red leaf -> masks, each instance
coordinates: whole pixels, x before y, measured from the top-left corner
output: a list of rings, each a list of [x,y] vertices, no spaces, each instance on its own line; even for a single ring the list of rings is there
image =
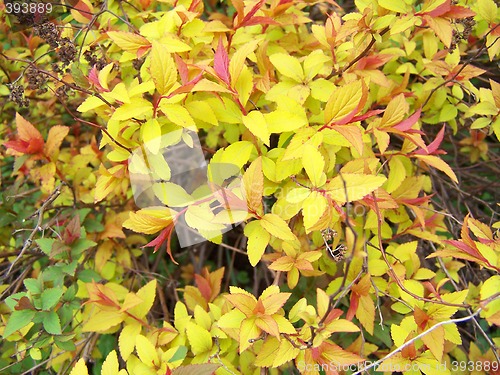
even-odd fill
[[[193,12],[195,11],[198,6],[201,2],[201,0],[193,0],[188,10],[188,11]]]
[[[420,117],[421,113],[421,108],[419,108],[415,113],[406,119],[397,124],[392,127],[400,131],[407,131],[417,122]]]
[[[443,139],[444,135],[445,126],[443,126],[441,130],[438,133],[436,137],[427,147],[427,151],[420,149],[415,152],[415,154],[435,154],[433,155],[441,154],[445,154],[446,152],[442,150],[438,150],[439,147]]]
[[[450,11],[449,11],[444,15],[447,17],[455,19],[459,19],[463,18],[472,17],[476,15],[476,13],[470,9],[460,6],[452,5]]]
[[[248,14],[246,14],[242,21],[238,26],[239,27],[246,25],[254,15],[262,6],[264,4],[264,0],[260,0],[250,11]]]
[[[89,73],[88,78],[89,81],[101,92],[107,92],[110,91],[102,87],[99,81],[98,75],[98,71],[95,65],[94,65]]]
[[[214,58],[214,69],[218,77],[223,81],[229,86],[230,84],[229,64],[229,60],[227,52],[224,47],[222,40],[222,35],[219,39],[219,43]]]
[[[187,65],[182,58],[175,54],[174,57],[176,62],[182,85],[184,85],[189,81],[188,72],[189,74]]]
[[[62,235],[63,240],[66,245],[70,245],[71,244],[81,236],[81,231],[80,233],[81,228],[79,215],[75,215],[71,220],[66,226]]]
[[[451,0],[446,0],[444,3],[438,6],[432,10],[428,12],[419,12],[415,14],[417,15],[428,15],[432,17],[439,17],[450,11],[451,7]]]
[[[43,138],[41,134],[31,123],[24,119],[21,115],[17,113],[16,116],[16,122],[18,137],[17,139],[3,143],[5,147],[14,150],[23,154],[37,154],[43,151],[44,146],[44,142]]]
[[[377,110],[370,110],[364,114],[359,116],[356,116],[351,119],[351,122],[355,122],[362,121],[370,117],[372,117],[379,114],[384,112],[384,110],[383,109],[379,109]]]
[[[346,315],[346,319],[348,320],[352,320],[355,315],[358,308],[359,302],[359,298],[360,296],[356,293],[352,292],[354,293],[351,293],[350,301],[350,305]]]
[[[207,279],[204,278],[200,275],[196,274],[194,275],[196,283],[196,284],[202,295],[204,299],[208,302],[210,302],[210,300],[212,292],[211,287]]]
[[[173,257],[170,246],[170,244],[172,233],[174,226],[175,225],[171,224],[169,226],[162,230],[158,236],[147,244],[143,246],[142,247],[142,248],[147,247],[153,247],[154,245],[154,252],[158,251],[159,249],[163,244],[163,243],[167,242],[167,248],[166,250],[170,257],[172,261],[176,264],[178,264]]]
[[[258,16],[252,18],[244,24],[246,25],[244,26],[263,25],[268,25],[272,24],[274,25],[278,25],[280,24],[273,19],[269,17],[264,17]]]
[[[442,242],[444,242],[449,244],[465,253],[466,253],[470,255],[479,259],[486,260],[478,251],[478,250],[471,247],[465,243],[461,241],[457,240],[446,240]]]

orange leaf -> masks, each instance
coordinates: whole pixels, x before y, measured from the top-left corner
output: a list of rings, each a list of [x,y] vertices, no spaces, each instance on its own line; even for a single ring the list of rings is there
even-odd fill
[[[18,139],[13,141],[9,141],[4,143],[5,147],[6,147],[23,154],[36,154],[40,153],[43,149],[44,145],[44,141],[42,136],[40,132],[28,121],[22,117],[19,113],[16,113],[16,123],[18,135]]]
[[[64,126],[60,125],[57,125],[50,128],[46,144],[45,143],[44,151],[45,155],[52,160],[54,160],[64,139],[67,135],[69,131],[69,127]]]

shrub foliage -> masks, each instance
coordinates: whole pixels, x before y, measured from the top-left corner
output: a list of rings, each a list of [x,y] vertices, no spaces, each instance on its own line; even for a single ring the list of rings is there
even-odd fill
[[[0,373],[5,374],[271,374],[299,372],[305,374],[375,373],[436,374],[499,374],[500,276],[500,224],[495,209],[498,196],[498,141],[500,137],[500,78],[497,71],[500,52],[500,10],[493,0],[363,0],[319,3],[299,0],[261,1],[142,0],[93,2],[82,0],[60,8],[56,18],[27,18],[1,5],[0,86],[2,97],[2,186],[0,212],[1,299],[0,310]],[[219,170],[219,176],[203,175],[201,185],[188,173],[190,189],[172,177],[177,167],[164,154],[180,144],[207,160],[209,172]],[[182,248],[176,230],[182,224],[208,241]],[[145,185],[131,177],[147,177]]]

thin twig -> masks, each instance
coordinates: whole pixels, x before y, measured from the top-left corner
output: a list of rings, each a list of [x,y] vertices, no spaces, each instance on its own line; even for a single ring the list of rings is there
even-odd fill
[[[482,309],[480,307],[477,311],[472,314],[465,317],[443,321],[440,322],[431,327],[427,330],[416,336],[391,352],[381,359],[376,361],[372,363],[368,366],[352,374],[353,375],[358,375],[365,371],[366,371],[377,366],[386,360],[390,358],[408,346],[412,344],[417,340],[421,338],[429,333],[442,326],[448,324],[454,324],[463,322],[473,318],[479,314]]]

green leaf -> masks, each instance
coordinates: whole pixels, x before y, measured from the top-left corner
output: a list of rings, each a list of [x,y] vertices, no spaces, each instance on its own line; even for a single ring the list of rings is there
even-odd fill
[[[186,357],[187,351],[187,347],[183,346],[179,346],[174,354],[168,361],[168,363],[171,363],[182,360]]]
[[[77,258],[84,251],[93,247],[97,245],[97,243],[93,241],[87,239],[79,238],[71,245],[71,251],[73,258]]]
[[[7,322],[5,329],[3,333],[3,337],[6,338],[16,331],[22,329],[32,321],[35,315],[35,311],[31,310],[21,310],[17,311],[13,311]]]
[[[25,278],[23,282],[25,286],[30,293],[34,295],[40,294],[42,291],[42,286],[38,279],[30,278]]]
[[[62,333],[61,328],[60,319],[56,312],[55,311],[52,311],[43,313],[45,315],[43,321],[42,319],[43,326],[46,332],[48,333],[57,335]]]
[[[49,238],[42,238],[40,239],[35,240],[35,241],[40,248],[46,255],[50,255],[52,248],[53,245],[55,241],[55,239]]]
[[[43,291],[41,295],[42,306],[42,310],[49,310],[53,308],[61,298],[63,293],[63,292],[62,288],[48,288]]]

